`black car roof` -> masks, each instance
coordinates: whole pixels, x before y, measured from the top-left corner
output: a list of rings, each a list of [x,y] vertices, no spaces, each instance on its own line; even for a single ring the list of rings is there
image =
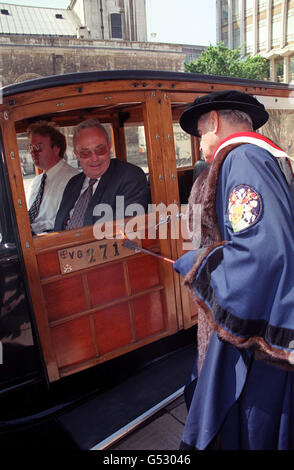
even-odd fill
[[[228,81],[232,84],[247,86],[265,87],[270,88],[274,87],[289,88],[288,84],[273,82],[256,80],[252,80],[230,77],[179,72],[141,70],[140,70],[114,70],[110,71],[101,71],[79,72],[44,77],[9,85],[2,88],[3,97],[9,96],[29,91],[40,90],[46,88],[50,88],[58,86],[90,82],[95,81],[124,80],[175,80],[186,81],[205,82],[224,83]]]

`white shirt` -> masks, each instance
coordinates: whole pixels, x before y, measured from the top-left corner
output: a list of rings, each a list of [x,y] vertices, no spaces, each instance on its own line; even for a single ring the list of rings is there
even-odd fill
[[[63,194],[65,187],[70,179],[75,175],[79,173],[79,170],[66,163],[64,159],[61,159],[58,163],[47,171],[47,176],[42,201],[40,207],[39,213],[31,226],[34,233],[42,233],[54,229],[54,225],[57,212],[62,199]],[[39,174],[32,180],[28,202],[29,209],[32,205],[38,192],[43,174]]]
[[[80,194],[80,195],[87,189],[89,185],[90,179],[88,176],[85,176],[85,177],[82,188]],[[100,180],[100,176],[96,181],[93,186],[92,193],[93,195],[95,192],[97,187]]]

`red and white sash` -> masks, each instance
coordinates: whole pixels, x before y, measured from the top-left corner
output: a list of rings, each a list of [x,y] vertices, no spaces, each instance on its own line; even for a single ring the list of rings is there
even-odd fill
[[[274,156],[279,159],[281,158],[286,160],[288,163],[292,173],[292,176],[294,176],[294,157],[290,156],[273,142],[269,139],[262,135],[254,132],[245,132],[239,133],[232,134],[222,141],[217,148],[212,158],[212,161],[218,153],[224,151],[228,152],[228,147],[230,147],[230,150],[239,145],[243,143],[248,143],[256,145],[268,151]]]

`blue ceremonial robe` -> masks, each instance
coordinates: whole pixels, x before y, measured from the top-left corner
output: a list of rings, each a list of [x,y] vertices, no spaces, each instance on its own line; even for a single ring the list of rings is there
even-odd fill
[[[220,449],[294,449],[294,379],[292,350],[294,346],[294,205],[289,186],[274,157],[264,149],[252,144],[244,144],[229,152],[222,165],[217,182],[216,205],[217,222],[224,244],[216,244],[202,260],[192,285],[193,291],[204,304],[214,328],[191,402],[182,441],[195,449],[206,449],[214,438],[218,436]],[[197,250],[184,254],[173,266],[184,278],[192,267]],[[241,206],[242,210],[238,207],[240,186],[243,199]]]

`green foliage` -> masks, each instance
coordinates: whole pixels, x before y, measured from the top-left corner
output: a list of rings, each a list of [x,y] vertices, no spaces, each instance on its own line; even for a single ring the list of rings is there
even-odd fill
[[[215,46],[211,45],[204,51],[202,53],[198,59],[187,64],[185,64],[185,71],[187,72],[207,74],[253,79],[264,80],[268,79],[270,70],[269,60],[260,56],[249,56],[245,59],[242,59],[241,54],[241,48],[232,50],[225,46],[223,41]]]

